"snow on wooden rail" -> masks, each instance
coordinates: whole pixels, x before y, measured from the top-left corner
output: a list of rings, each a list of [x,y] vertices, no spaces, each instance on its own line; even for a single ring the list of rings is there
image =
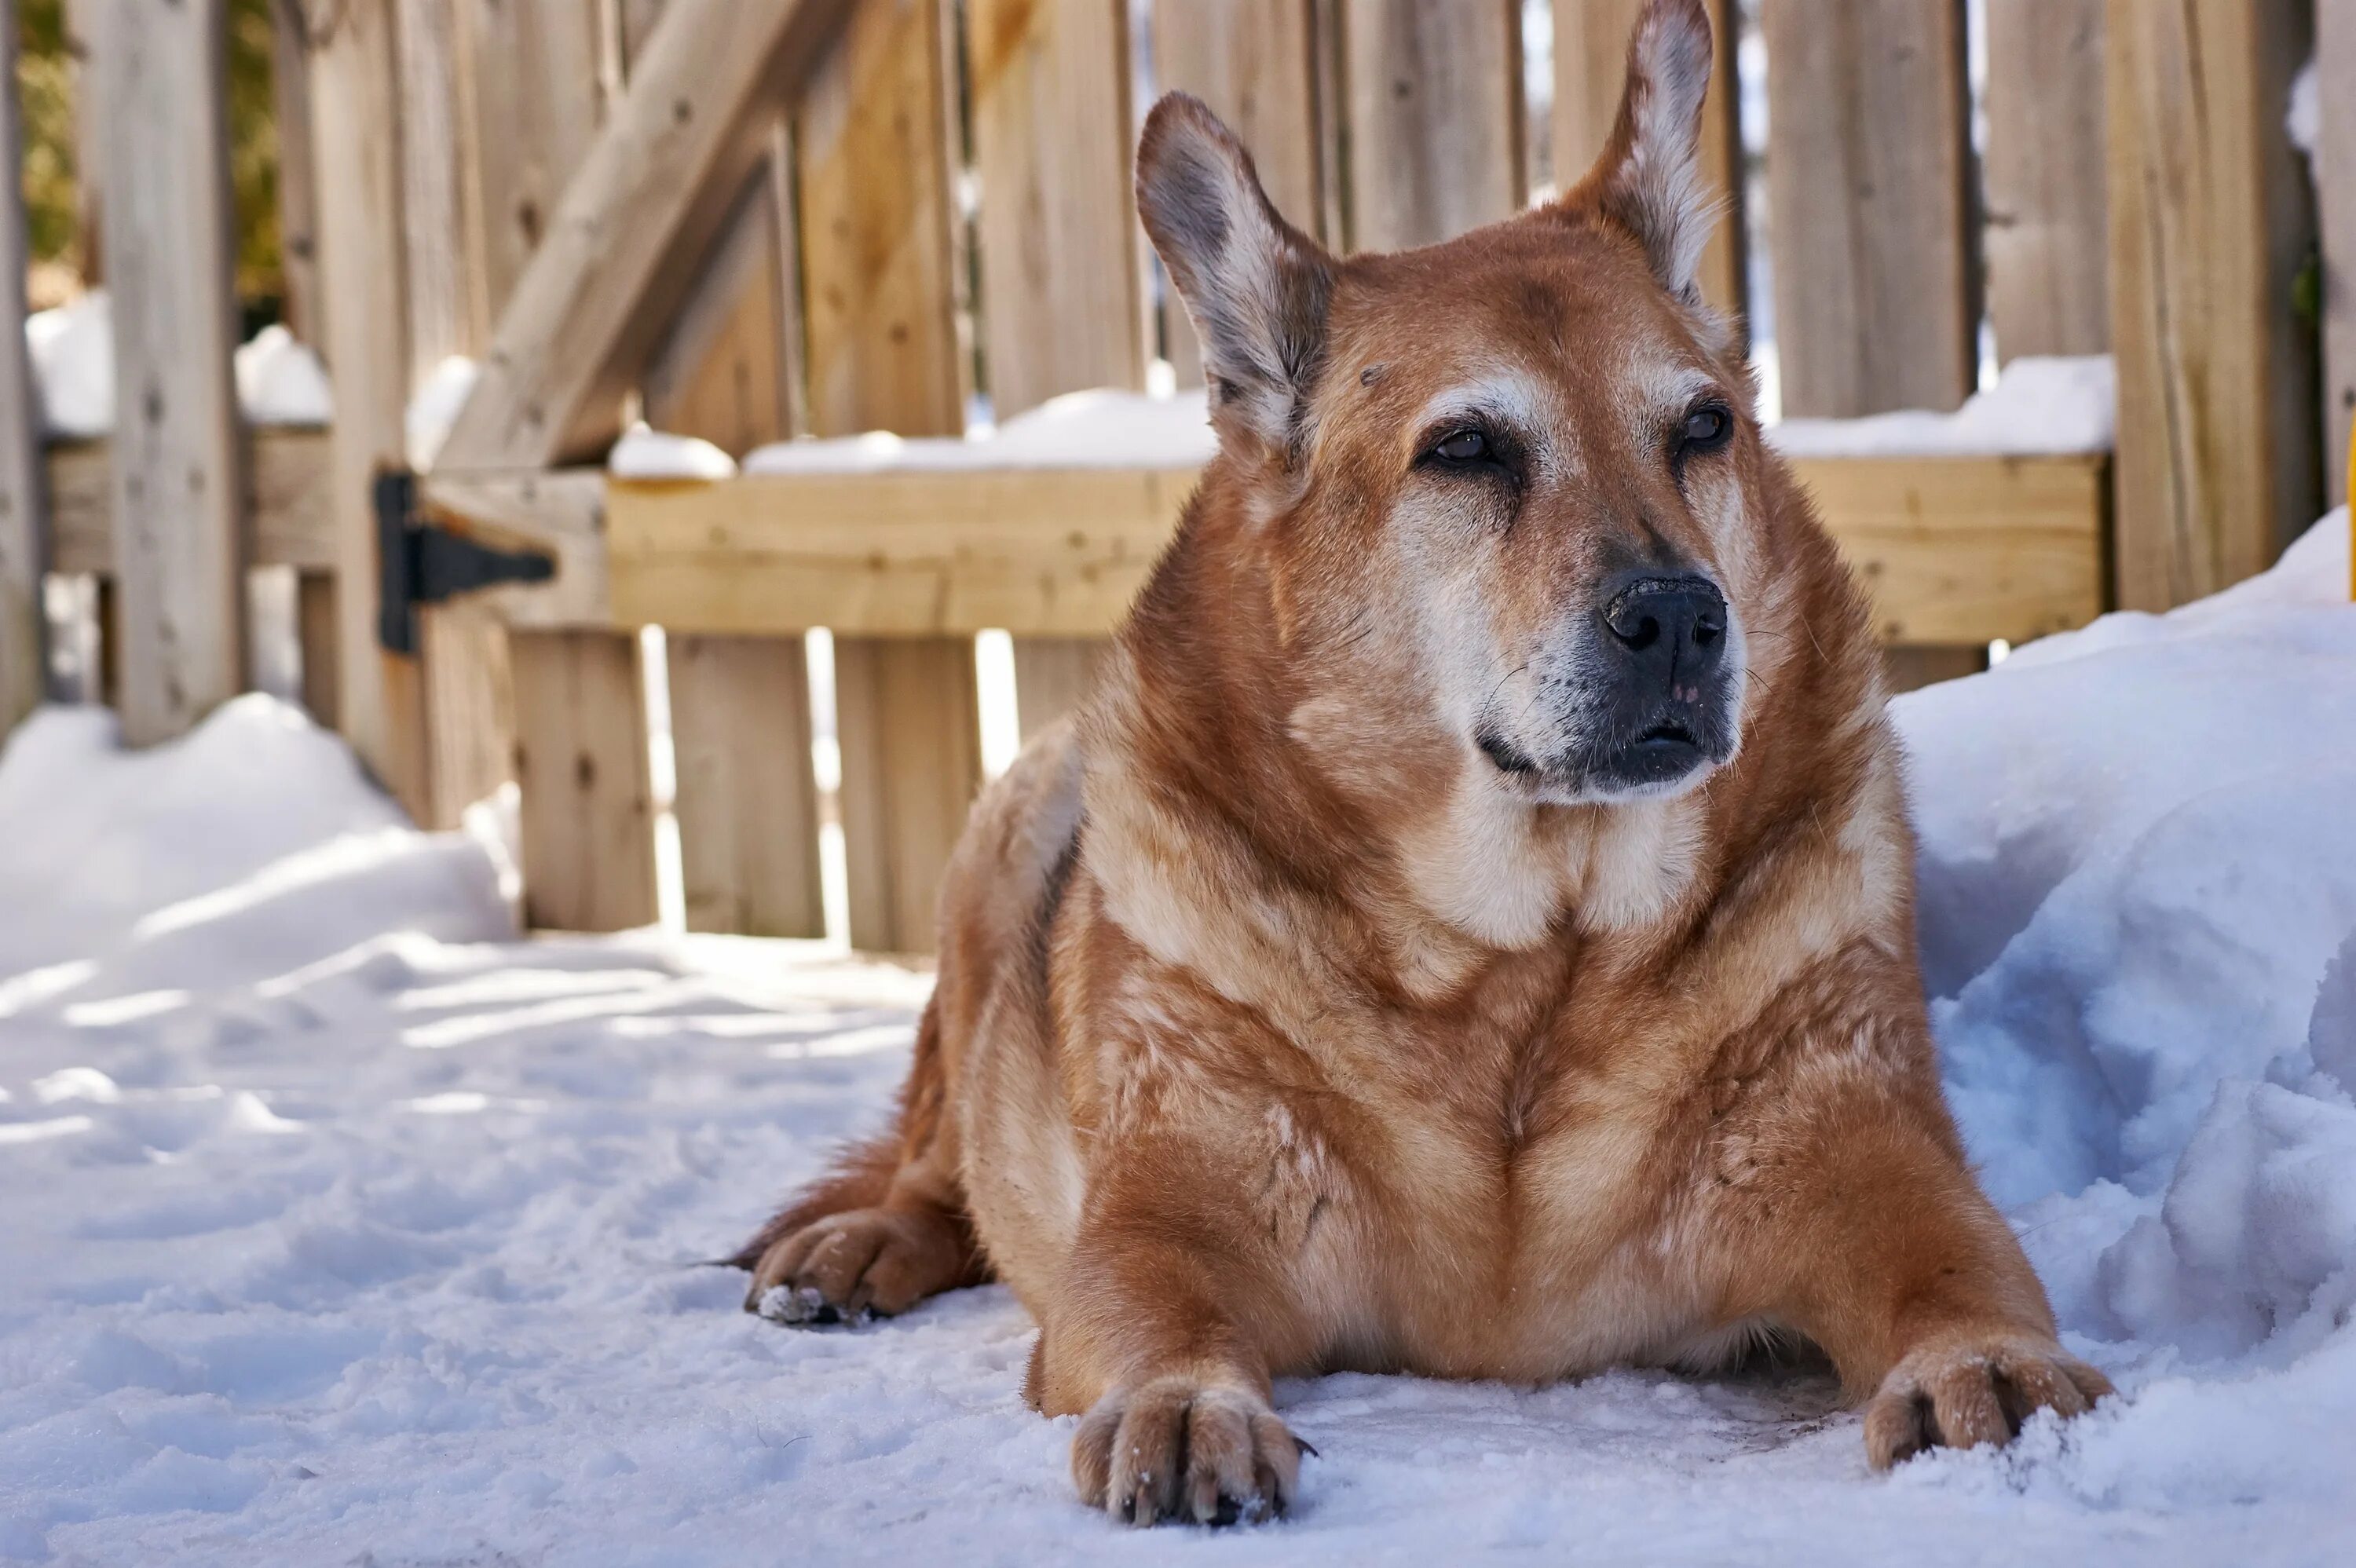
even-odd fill
[[[1101,635],[1117,624],[1175,526],[1183,502],[1215,444],[1200,392],[1170,399],[1095,389],[1066,395],[976,438],[902,439],[886,434],[776,443],[748,454],[741,477],[712,477],[699,463],[665,475],[648,463],[659,438],[616,457],[607,502],[612,611],[620,623],[710,634],[771,634],[822,625],[853,635],[958,635],[992,627],[1039,636]],[[1875,600],[1880,634],[1891,643],[1973,644],[2020,641],[2084,623],[2104,608],[2104,546],[2111,398],[2107,359],[2024,360],[1958,411],[1795,422],[1769,432],[1786,449]]]
[[[776,635],[824,624],[841,634],[929,636],[1001,628],[1021,635],[1101,635],[1116,625],[1173,530],[1196,475],[1194,469],[1073,467],[750,475],[716,482],[609,480],[606,543],[613,613],[619,624],[700,633]],[[1873,598],[1879,631],[1890,642],[1968,643],[2025,640],[2083,624],[2102,613],[2107,457],[2100,453],[2070,455],[1810,458],[1794,464]]]

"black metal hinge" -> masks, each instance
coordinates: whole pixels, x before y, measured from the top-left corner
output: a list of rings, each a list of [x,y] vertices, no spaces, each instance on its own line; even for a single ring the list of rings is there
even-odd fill
[[[405,470],[379,473],[373,491],[380,550],[380,642],[387,651],[412,656],[418,649],[416,606],[445,602],[459,594],[500,584],[550,581],[555,576],[556,562],[547,555],[495,549],[426,519],[419,508],[417,477]]]

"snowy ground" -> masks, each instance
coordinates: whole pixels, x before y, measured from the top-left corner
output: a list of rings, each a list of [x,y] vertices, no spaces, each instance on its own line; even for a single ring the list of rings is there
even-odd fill
[[[863,1332],[792,1333],[740,1314],[738,1276],[697,1263],[737,1241],[838,1136],[873,1125],[901,1070],[923,976],[776,945],[659,938],[514,941],[490,835],[417,836],[367,791],[340,748],[284,707],[249,698],[177,748],[123,758],[97,713],[46,713],[0,759],[0,1559],[104,1563],[1036,1563],[1082,1555],[1154,1563],[1454,1561],[1473,1557],[1710,1563],[2356,1562],[2356,643],[2344,521],[2319,530],[2269,580],[2165,620],[2120,616],[1900,704],[1924,832],[1925,949],[1954,1097],[1987,1176],[2052,1287],[2073,1348],[2112,1371],[2126,1397],[2069,1429],[2035,1425],[2013,1453],[1942,1456],[1869,1477],[1856,1424],[1809,1375],[1720,1383],[1631,1372],[1541,1391],[1352,1376],[1281,1386],[1288,1419],[1318,1447],[1295,1518],[1256,1533],[1127,1535],[1074,1503],[1064,1471],[1069,1427],[1025,1413],[1015,1392],[1030,1328],[1003,1292],[974,1291]]]

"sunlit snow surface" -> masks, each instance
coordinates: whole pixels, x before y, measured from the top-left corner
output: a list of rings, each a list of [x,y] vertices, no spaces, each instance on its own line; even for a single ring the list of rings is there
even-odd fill
[[[367,789],[343,750],[284,708],[250,698],[175,748],[125,758],[98,714],[45,713],[0,759],[0,1559],[133,1563],[923,1563],[1538,1561],[1725,1563],[2356,1562],[2356,630],[2341,519],[2262,583],[2164,621],[2124,617],[2021,651],[1993,674],[1900,700],[1923,841],[1924,939],[1951,1083],[1975,1153],[2052,1287],[2073,1348],[2114,1371],[2126,1397],[2070,1429],[2037,1424],[2011,1453],[1939,1456],[1869,1477],[1855,1421],[1809,1376],[1719,1382],[1632,1372],[1544,1390],[1349,1376],[1280,1385],[1287,1417],[1317,1448],[1294,1519],[1254,1532],[1130,1537],[1075,1504],[1065,1472],[1070,1425],[1029,1415],[1016,1393],[1031,1328],[1002,1291],[972,1291],[862,1332],[789,1332],[739,1313],[740,1276],[707,1266],[843,1136],[874,1126],[901,1071],[923,977],[807,950],[706,939],[514,940],[492,834],[417,836]]]

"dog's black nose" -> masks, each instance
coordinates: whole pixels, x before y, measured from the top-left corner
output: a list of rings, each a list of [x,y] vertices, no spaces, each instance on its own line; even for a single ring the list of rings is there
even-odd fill
[[[1728,631],[1728,606],[1716,586],[1697,575],[1633,572],[1606,586],[1601,613],[1611,645],[1627,662],[1622,673],[1635,682],[1691,702],[1719,672],[1723,660]]]

